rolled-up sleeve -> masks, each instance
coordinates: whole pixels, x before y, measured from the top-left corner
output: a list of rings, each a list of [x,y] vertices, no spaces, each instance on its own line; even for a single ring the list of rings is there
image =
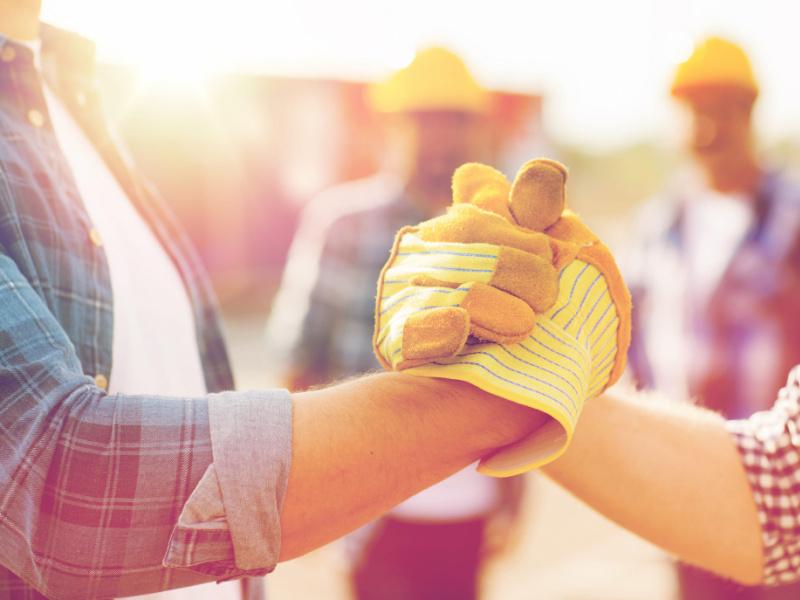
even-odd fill
[[[10,572],[49,598],[115,597],[143,593],[272,570],[279,554],[279,517],[289,469],[291,434],[291,402],[286,392],[227,393],[188,398],[107,394],[85,375],[68,336],[10,258],[0,252],[0,568],[0,579],[7,580]],[[219,503],[215,508],[197,503],[194,513],[192,500],[201,500],[216,490]],[[197,521],[197,515],[212,515],[210,522]]]
[[[734,437],[744,465],[758,511],[762,532],[762,540],[764,551],[763,579],[766,585],[777,585],[800,580],[800,365],[791,371],[786,386],[780,392],[772,410],[757,413],[745,420],[728,421],[727,427]]]
[[[291,397],[284,389],[267,393],[259,392],[220,394],[209,398],[209,409],[214,463],[209,467],[183,509],[171,539],[165,562],[166,566],[194,568],[221,578],[244,575],[263,575],[273,570],[280,553],[280,517],[287,486],[291,455]]]

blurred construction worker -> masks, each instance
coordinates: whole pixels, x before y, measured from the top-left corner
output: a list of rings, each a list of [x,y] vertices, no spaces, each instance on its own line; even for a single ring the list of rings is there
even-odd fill
[[[267,330],[272,350],[282,343],[289,358],[283,382],[292,389],[301,389],[380,368],[372,349],[375,285],[397,229],[441,214],[451,200],[451,174],[462,162],[491,160],[488,115],[490,96],[476,81],[460,58],[445,48],[433,47],[420,51],[409,65],[369,90],[369,103],[386,129],[386,164],[383,172],[368,179],[343,184],[320,195],[305,212]],[[519,478],[500,480],[488,478],[468,469],[400,505],[390,515],[351,538],[354,592],[360,599],[475,598],[479,572],[486,550],[509,532],[519,504],[522,482]]]
[[[796,300],[800,295],[800,188],[782,173],[766,166],[759,158],[753,138],[752,113],[759,91],[748,57],[739,45],[714,36],[700,43],[687,61],[678,66],[670,92],[685,108],[692,122],[686,146],[695,166],[693,172],[675,182],[642,213],[643,240],[636,253],[636,265],[630,281],[635,301],[634,341],[631,350],[631,366],[640,386],[665,390],[672,397],[690,397],[730,418],[745,418],[772,405],[776,391],[782,387],[784,374],[800,360],[800,311]],[[683,599],[713,600],[731,597],[768,599],[800,597],[800,586],[775,589],[743,588],[682,565],[678,570]]]

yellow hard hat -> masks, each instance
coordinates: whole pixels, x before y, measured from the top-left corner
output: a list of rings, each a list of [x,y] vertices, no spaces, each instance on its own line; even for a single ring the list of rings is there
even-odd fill
[[[746,93],[754,99],[758,94],[758,88],[749,59],[743,49],[733,42],[717,37],[709,37],[700,43],[689,58],[678,66],[671,88],[671,95],[678,97],[684,97],[693,90],[712,87],[721,87],[737,89]]]
[[[368,99],[373,109],[378,112],[391,113],[438,110],[445,110],[483,113],[488,109],[489,94],[473,77],[460,57],[451,51],[441,47],[430,47],[418,52],[411,63],[406,67],[396,72],[387,79],[370,87]]]

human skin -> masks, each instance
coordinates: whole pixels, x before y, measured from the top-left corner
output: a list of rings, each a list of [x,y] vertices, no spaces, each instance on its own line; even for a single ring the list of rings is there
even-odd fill
[[[456,472],[495,449],[513,442],[540,426],[549,418],[541,413],[495,397],[469,384],[448,380],[417,377],[396,373],[384,373],[361,378],[327,388],[294,394],[292,463],[281,521],[282,531],[281,561],[293,558],[335,539],[375,518],[403,500]]]
[[[548,476],[608,518],[689,563],[748,585],[758,584],[762,577],[763,552],[758,514],[741,459],[723,418],[714,413],[692,405],[609,394],[587,401],[570,448],[559,460],[543,469]]]
[[[753,98],[736,89],[709,87],[688,92],[682,100],[692,124],[686,140],[687,150],[704,174],[709,185],[721,193],[738,193],[753,198],[762,175],[753,139],[752,122]]]
[[[468,384],[394,374],[381,374],[295,396],[293,462],[282,520],[282,560],[298,556],[361,525],[407,497],[544,423],[545,415],[489,395]],[[754,500],[735,444],[721,416],[696,406],[609,394],[588,401],[570,447],[561,458],[543,469],[546,475],[605,516],[687,562],[749,585],[761,582],[762,553],[761,532]]]

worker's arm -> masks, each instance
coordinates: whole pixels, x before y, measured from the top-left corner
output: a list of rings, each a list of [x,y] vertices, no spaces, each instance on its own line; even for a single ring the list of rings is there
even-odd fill
[[[736,444],[721,416],[696,407],[655,400],[636,400],[608,394],[587,402],[571,446],[562,458],[543,469],[546,474],[605,516],[690,563],[746,584],[756,584],[762,579],[762,542],[758,513]]]
[[[18,577],[45,596],[57,598],[115,597],[146,593],[218,579],[266,572],[274,566],[281,537],[279,522],[288,470],[291,474],[285,512],[287,553],[297,554],[348,530],[420,488],[437,480],[536,424],[535,414],[487,396],[469,386],[387,374],[292,398],[284,391],[233,392],[190,398],[105,393],[87,376],[65,331],[11,258],[0,249],[0,449],[0,581]]]
[[[324,389],[294,395],[292,463],[281,521],[282,529],[281,559],[286,560],[326,543],[367,522],[406,498],[461,469],[494,448],[511,443],[544,422],[547,417],[537,412],[492,396],[466,383],[396,374],[379,374]]]

